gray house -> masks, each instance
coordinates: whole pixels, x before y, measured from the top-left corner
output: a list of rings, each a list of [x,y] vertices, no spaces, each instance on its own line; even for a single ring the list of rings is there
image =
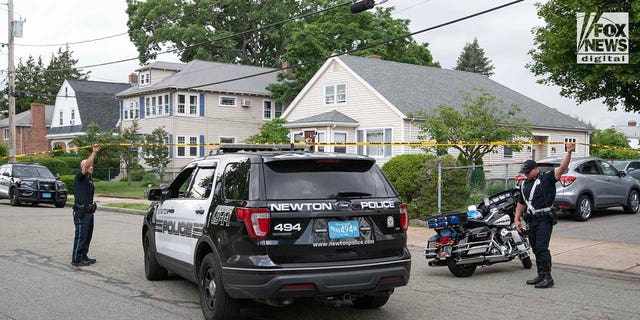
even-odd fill
[[[534,139],[520,152],[514,152],[508,147],[501,148],[500,152],[486,155],[483,160],[489,177],[500,178],[512,176],[525,159],[538,159],[562,153],[562,146],[551,142],[578,142],[577,155],[585,156],[589,154],[588,146],[591,127],[584,123],[508,88],[480,74],[380,60],[376,57],[369,58],[345,55],[328,59],[286,110],[282,117],[288,121],[286,127],[290,128],[292,142],[301,141],[305,138],[311,138],[318,142],[399,142],[404,143],[417,142],[421,119],[415,116],[419,111],[430,112],[440,104],[459,106],[465,101],[460,91],[474,93],[481,89],[503,101],[499,107],[506,111],[513,103],[522,108],[519,117],[527,118],[532,125]],[[381,165],[391,157],[401,154],[424,152],[419,148],[406,145],[391,146],[326,146],[321,150],[362,154],[375,157]]]
[[[65,80],[57,94],[50,129],[46,137],[50,142],[51,147],[58,144],[64,149],[72,147],[71,142],[76,136],[84,135],[89,124],[95,122],[102,132],[117,128],[119,118],[120,102],[116,98],[115,94],[131,87],[129,83],[118,83],[82,80]]]

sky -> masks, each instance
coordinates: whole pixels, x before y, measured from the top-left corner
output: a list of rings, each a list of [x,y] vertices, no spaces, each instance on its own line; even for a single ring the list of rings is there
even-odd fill
[[[536,83],[537,78],[524,67],[531,59],[527,52],[533,48],[533,36],[531,31],[534,27],[543,25],[544,21],[537,16],[533,0],[528,0],[503,9],[451,25],[418,34],[413,37],[419,43],[427,42],[434,59],[447,69],[453,69],[464,46],[476,37],[480,46],[496,68],[491,79],[537,101],[590,124],[599,129],[605,129],[615,125],[626,125],[631,119],[640,123],[640,114],[607,111],[607,107],[600,101],[592,101],[579,105],[571,99],[559,96],[560,88]],[[102,40],[82,43],[74,43],[88,40],[113,36],[127,32],[126,0],[67,0],[53,1],[31,0],[14,0],[14,20],[24,20],[23,38],[15,38],[15,66],[21,57],[25,61],[29,55],[36,57],[41,56],[45,65],[60,46],[68,42],[74,58],[78,60],[77,68],[114,61],[131,59],[125,62],[83,69],[91,72],[89,80],[113,82],[128,82],[128,74],[139,67],[136,49],[126,34]],[[509,0],[390,0],[383,4],[381,0],[375,0],[382,7],[395,7],[393,18],[410,19],[410,30],[414,32],[509,2]],[[0,28],[7,30],[8,12],[7,4],[3,2],[0,6]],[[0,69],[5,70],[2,74],[5,82],[8,57],[7,48],[3,46],[0,50]],[[171,53],[158,56],[159,61],[179,62],[178,58]],[[0,32],[0,42],[7,43],[7,32]]]

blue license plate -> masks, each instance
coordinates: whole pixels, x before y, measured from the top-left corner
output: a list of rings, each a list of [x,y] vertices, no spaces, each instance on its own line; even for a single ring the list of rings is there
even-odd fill
[[[329,236],[331,239],[354,238],[359,237],[359,228],[358,221],[328,221]]]
[[[42,193],[42,198],[51,198],[51,193]]]

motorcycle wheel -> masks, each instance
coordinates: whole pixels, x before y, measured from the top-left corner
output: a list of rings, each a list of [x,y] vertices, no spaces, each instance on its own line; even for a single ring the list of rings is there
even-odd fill
[[[459,277],[468,277],[472,276],[476,269],[477,265],[475,264],[457,265],[454,259],[447,259],[446,262],[447,266],[449,270],[454,276]]]
[[[532,267],[532,261],[530,257],[526,257],[524,258],[520,258],[522,264],[525,269],[531,269]]]

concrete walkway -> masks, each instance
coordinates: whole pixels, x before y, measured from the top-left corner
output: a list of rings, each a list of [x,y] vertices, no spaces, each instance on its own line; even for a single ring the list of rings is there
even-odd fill
[[[640,245],[636,245],[620,243],[584,240],[565,238],[555,236],[551,238],[550,248],[554,263],[612,271],[631,273],[640,275]],[[115,198],[96,196],[95,200],[100,210],[137,214],[144,214],[145,211],[139,210],[110,207],[103,206],[109,203],[151,203],[147,200],[138,198]],[[421,248],[425,247],[427,239],[435,234],[433,230],[424,227],[410,226],[408,232],[408,245]],[[413,257],[419,259],[424,259],[424,255]],[[535,258],[532,253],[532,258]]]

